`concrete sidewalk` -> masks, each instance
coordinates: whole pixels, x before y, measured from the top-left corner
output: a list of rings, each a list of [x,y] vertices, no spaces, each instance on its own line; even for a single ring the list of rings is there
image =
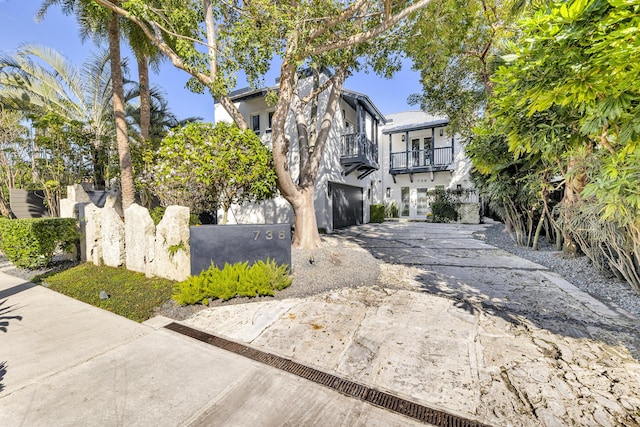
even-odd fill
[[[167,426],[190,425],[272,426],[279,425],[418,425],[416,421],[379,408],[271,367],[261,364],[164,329],[137,323],[46,289],[0,273],[0,426],[129,426],[140,425]]]

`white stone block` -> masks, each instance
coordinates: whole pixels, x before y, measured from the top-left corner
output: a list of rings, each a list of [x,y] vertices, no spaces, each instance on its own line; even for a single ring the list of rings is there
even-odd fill
[[[156,276],[178,281],[185,280],[190,274],[190,244],[189,240],[190,236],[189,229],[189,208],[180,206],[168,206],[163,218],[156,228],[155,251],[151,272]]]
[[[150,262],[153,260],[155,251],[155,239],[156,227],[147,209],[137,204],[133,204],[124,210],[125,218],[125,233],[126,265],[128,270],[146,273],[150,272],[149,267]]]
[[[67,198],[75,203],[91,203],[91,199],[84,189],[81,184],[76,184],[67,186]]]
[[[85,251],[81,256],[83,260],[94,263],[96,265],[101,265],[102,261],[102,250],[101,209],[92,204],[88,204],[84,210],[85,229],[84,238],[84,243]]]
[[[113,267],[118,267],[123,265],[125,261],[125,234],[124,223],[119,215],[114,208],[104,206],[101,211],[102,258],[105,265]]]

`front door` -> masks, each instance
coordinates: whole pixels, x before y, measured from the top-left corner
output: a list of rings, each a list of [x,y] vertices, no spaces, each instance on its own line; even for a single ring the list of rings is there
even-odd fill
[[[417,188],[417,193],[416,216],[421,217],[426,217],[428,212],[429,205],[428,196],[428,188]]]

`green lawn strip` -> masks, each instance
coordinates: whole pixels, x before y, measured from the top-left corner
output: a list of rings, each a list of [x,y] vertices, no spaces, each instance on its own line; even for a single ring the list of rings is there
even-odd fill
[[[175,281],[158,278],[147,278],[144,274],[132,272],[122,268],[99,266],[89,263],[85,263],[59,273],[43,278],[42,281],[51,289],[84,302],[139,322],[146,320],[152,316],[154,308],[170,299]],[[111,298],[100,300],[100,291],[105,291]]]

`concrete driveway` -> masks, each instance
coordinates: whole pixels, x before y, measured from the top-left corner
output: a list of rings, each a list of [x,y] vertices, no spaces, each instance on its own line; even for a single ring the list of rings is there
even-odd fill
[[[583,426],[640,425],[640,377],[638,319],[615,307],[605,305],[545,268],[475,240],[472,235],[484,226],[390,222],[350,228],[339,233],[337,238],[357,243],[382,261],[379,282],[355,289],[347,288],[306,298],[245,304],[206,309],[183,323],[248,345],[404,398],[408,400],[491,425],[538,426],[579,425]]]

